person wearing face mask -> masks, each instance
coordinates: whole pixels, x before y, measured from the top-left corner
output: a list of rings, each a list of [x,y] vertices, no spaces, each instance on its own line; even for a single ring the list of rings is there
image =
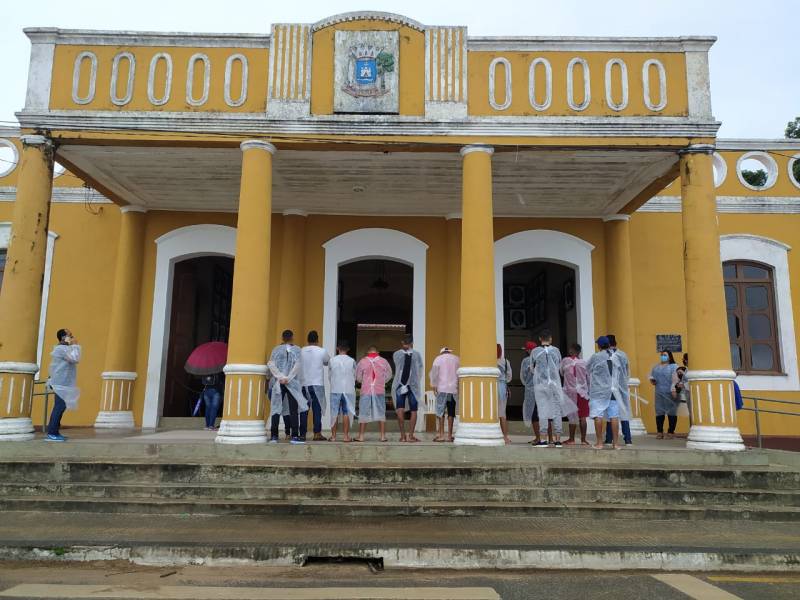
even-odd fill
[[[664,424],[665,416],[668,420],[668,430],[666,437],[670,440],[674,435],[677,419],[678,402],[672,396],[671,390],[674,374],[678,369],[671,351],[662,351],[659,355],[659,363],[652,368],[649,379],[655,390],[655,403],[657,434],[658,439],[664,439]]]

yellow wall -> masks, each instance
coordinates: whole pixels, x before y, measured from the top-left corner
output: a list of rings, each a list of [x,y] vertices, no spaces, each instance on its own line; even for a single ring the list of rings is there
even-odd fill
[[[46,333],[46,350],[59,327],[72,327],[84,346],[84,359],[79,370],[79,385],[82,390],[80,409],[65,416],[66,425],[92,425],[97,412],[116,253],[119,212],[114,205],[93,206],[94,214],[80,204],[54,204],[50,229],[57,232]],[[632,261],[639,372],[644,397],[652,400],[652,390],[646,382],[650,367],[656,362],[655,335],[659,333],[678,333],[684,336],[686,350],[691,354],[691,340],[686,339],[685,311],[681,248],[681,216],[677,213],[636,213],[631,222]],[[427,268],[426,370],[442,345],[458,348],[458,340],[446,339],[447,230],[445,218],[349,217],[310,215],[306,227],[305,285],[304,324],[301,340],[310,328],[322,332],[324,256],[323,243],[344,232],[362,227],[389,227],[411,234],[429,245]],[[137,423],[141,422],[149,348],[156,252],[155,239],[173,229],[194,224],[211,223],[236,226],[236,214],[151,211],[147,216],[137,359],[138,380],[133,405]],[[523,219],[499,218],[495,220],[495,239],[526,229],[550,229],[566,232],[593,244],[594,317],[597,334],[606,331],[605,252],[604,227],[599,219]],[[750,233],[775,239],[800,248],[800,215],[724,215],[720,216],[721,234]],[[273,214],[271,306],[277,306],[282,229],[282,216]],[[772,434],[795,435],[797,427],[783,419],[764,415],[763,430]],[[789,252],[792,282],[800,282],[800,258]],[[796,327],[800,325],[800,283],[792,289]],[[269,338],[277,342],[278,333],[283,327],[272,308]],[[797,392],[757,392],[760,397],[797,398]],[[0,221],[10,221],[13,203],[0,203]],[[744,434],[754,432],[751,415],[740,412]],[[653,426],[653,405],[645,406],[645,419]],[[34,404],[34,423],[41,421],[41,402]],[[683,418],[679,427],[686,431],[687,423]]]
[[[51,230],[57,233],[46,328],[44,374],[50,361],[46,358],[58,327],[72,327],[84,345],[85,356],[78,374],[83,394],[79,410],[66,414],[65,424],[92,425],[99,403],[100,379],[105,348],[119,225],[119,209],[111,204],[54,203],[51,214]],[[637,212],[631,220],[631,243],[639,373],[644,397],[652,400],[652,390],[646,382],[650,367],[656,362],[655,335],[659,333],[678,333],[684,336],[686,350],[691,354],[692,343],[686,337],[680,213]],[[447,344],[459,351],[458,340],[447,337],[448,307],[446,303],[447,261],[447,222],[444,218],[341,216],[312,215],[307,218],[305,264],[304,328],[300,340],[310,328],[322,332],[324,257],[323,243],[344,232],[363,227],[397,228],[428,244],[426,349],[429,367],[439,348]],[[140,423],[144,396],[153,296],[156,250],[155,239],[173,229],[193,224],[210,223],[236,226],[235,213],[148,212],[142,261],[143,279],[136,369],[140,376],[134,398],[134,414]],[[594,315],[597,334],[606,331],[605,254],[604,228],[600,219],[497,218],[494,225],[495,239],[526,229],[550,229],[566,232],[593,244]],[[747,233],[775,239],[792,247],[789,256],[795,326],[800,331],[800,259],[795,253],[800,244],[800,215],[776,214],[725,214],[719,216],[720,234]],[[766,192],[753,192],[740,184],[735,173],[735,161],[744,151],[721,151],[728,164],[728,177],[717,193],[732,196],[776,196],[800,198],[800,190],[789,182],[787,172],[788,156],[798,149],[773,154],[779,168],[777,184]],[[269,340],[276,342],[283,324],[277,322],[276,311],[280,276],[283,216],[273,214],[272,267],[271,272]],[[783,417],[764,415],[763,430],[769,434],[796,435],[796,424]],[[80,186],[82,182],[68,173],[55,180],[55,188]],[[759,397],[798,398],[798,392],[758,392],[750,393]],[[0,202],[0,222],[12,220],[13,202]],[[753,419],[749,413],[740,413],[743,433],[754,433]],[[0,179],[0,186],[15,186],[17,170]],[[34,405],[33,417],[36,424],[41,420],[41,401]],[[645,406],[645,418],[653,425],[653,405]],[[678,195],[680,190],[672,183],[661,194]],[[683,431],[688,423],[681,421]]]
[[[631,222],[631,241],[636,329],[639,372],[638,376],[642,381],[642,394],[652,404],[644,407],[645,419],[654,426],[654,409],[652,402],[652,388],[647,381],[649,371],[658,361],[654,337],[660,333],[677,333],[683,336],[684,348],[691,357],[692,341],[686,337],[685,296],[683,277],[681,218],[680,213],[636,213]],[[719,214],[720,235],[745,233],[762,236],[783,242],[795,248],[800,247],[800,215]],[[800,321],[800,258],[789,250],[790,277],[792,284],[792,302],[796,332]],[[797,423],[775,415],[763,415],[762,420],[762,431],[772,435],[797,435]],[[748,391],[743,387],[743,395],[771,398],[798,400],[798,392]],[[744,434],[754,434],[755,428],[751,412],[739,411],[740,426]],[[688,419],[680,418],[679,431],[688,429]],[[787,410],[787,406],[772,405],[772,409]],[[796,341],[800,357],[800,344]]]
[[[119,228],[119,210],[114,205],[95,205],[89,210],[82,204],[56,204],[51,209],[50,230],[58,235],[54,245],[52,272],[43,350],[42,376],[48,373],[50,351],[56,343],[56,330],[70,327],[83,346],[83,358],[78,374],[78,385],[82,391],[78,410],[66,412],[63,423],[67,425],[89,425],[93,423],[99,407],[100,375],[103,367],[116,255],[116,239]],[[37,397],[33,404],[32,417],[35,425],[40,425],[42,420],[42,401]],[[0,221],[10,221],[13,203],[0,202]]]
[[[268,68],[268,50],[247,48],[205,48],[140,46],[142,47],[100,45],[94,46],[58,45],[55,50],[50,105],[51,110],[172,111],[190,111],[261,112],[265,111]],[[136,60],[133,97],[129,103],[121,107],[112,103],[110,92],[113,59],[118,53],[126,51],[134,54]],[[203,106],[196,107],[186,103],[186,84],[189,58],[196,53],[203,53],[209,57],[211,68],[209,98]],[[248,97],[242,106],[230,107],[224,100],[224,77],[227,58],[240,53],[248,58]],[[173,64],[170,100],[161,106],[154,106],[148,99],[147,91],[150,62],[154,55],[161,52],[170,54]],[[97,56],[97,74],[94,100],[84,105],[75,104],[72,97],[74,61],[83,51],[92,52]],[[154,90],[156,97],[161,98],[165,83],[165,61],[160,60],[156,72]],[[90,63],[87,59],[82,61],[79,96],[88,96]],[[116,94],[125,96],[129,62],[122,60],[120,66]],[[197,63],[194,70],[193,87],[195,98],[199,97],[203,88],[201,64]],[[241,70],[237,61],[233,70],[231,92],[235,100],[240,90]]]
[[[689,110],[684,55],[680,53],[541,52],[471,51],[468,56],[469,89],[468,101],[469,115],[504,115],[527,116],[531,115],[636,116],[685,116]],[[644,62],[650,58],[659,60],[664,65],[667,81],[667,103],[663,111],[652,111],[644,105],[642,69]],[[589,65],[591,101],[584,111],[576,111],[570,108],[567,101],[567,65],[575,57],[585,59]],[[532,61],[540,57],[547,59],[552,66],[552,105],[544,111],[535,111],[529,100],[529,69]],[[607,105],[605,89],[605,65],[611,58],[620,58],[626,63],[629,83],[629,102],[625,109],[614,111]],[[489,103],[489,65],[497,57],[504,57],[511,63],[512,103],[506,110],[495,110]],[[502,105],[505,101],[506,76],[504,67],[498,66],[495,72],[496,102]],[[583,69],[577,65],[574,69],[574,103],[583,103]],[[544,102],[545,79],[544,69],[537,65],[536,77],[537,102]],[[612,99],[618,103],[621,98],[621,87],[619,67],[612,69]],[[651,66],[650,87],[652,104],[659,104],[658,79]]]

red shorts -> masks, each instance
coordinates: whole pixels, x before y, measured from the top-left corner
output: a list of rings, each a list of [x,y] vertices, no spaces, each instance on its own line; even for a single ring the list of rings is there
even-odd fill
[[[588,418],[590,413],[589,404],[589,400],[579,395],[577,396],[578,416],[580,418]]]

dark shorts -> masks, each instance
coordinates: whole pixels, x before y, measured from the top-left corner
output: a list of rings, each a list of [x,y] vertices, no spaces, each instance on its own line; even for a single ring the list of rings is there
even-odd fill
[[[412,391],[408,391],[407,393],[403,394],[398,393],[395,399],[395,410],[407,410],[411,412],[418,412],[418,403]]]

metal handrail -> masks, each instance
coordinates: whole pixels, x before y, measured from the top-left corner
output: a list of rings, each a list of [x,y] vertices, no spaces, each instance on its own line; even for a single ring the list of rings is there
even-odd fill
[[[763,413],[800,417],[800,413],[796,413],[778,410],[760,409],[758,403],[759,401],[800,406],[800,401],[774,399],[746,396],[742,396],[742,400],[753,400],[753,408],[743,406],[741,410],[749,411],[755,413],[755,419],[757,442],[759,448],[762,448],[762,439],[760,421],[760,414]]]
[[[47,384],[47,380],[34,380],[34,386],[39,385],[44,385],[44,391],[40,392],[34,392],[31,396],[44,396],[43,411],[42,431],[46,432],[48,421],[48,413],[49,397],[54,394]]]

